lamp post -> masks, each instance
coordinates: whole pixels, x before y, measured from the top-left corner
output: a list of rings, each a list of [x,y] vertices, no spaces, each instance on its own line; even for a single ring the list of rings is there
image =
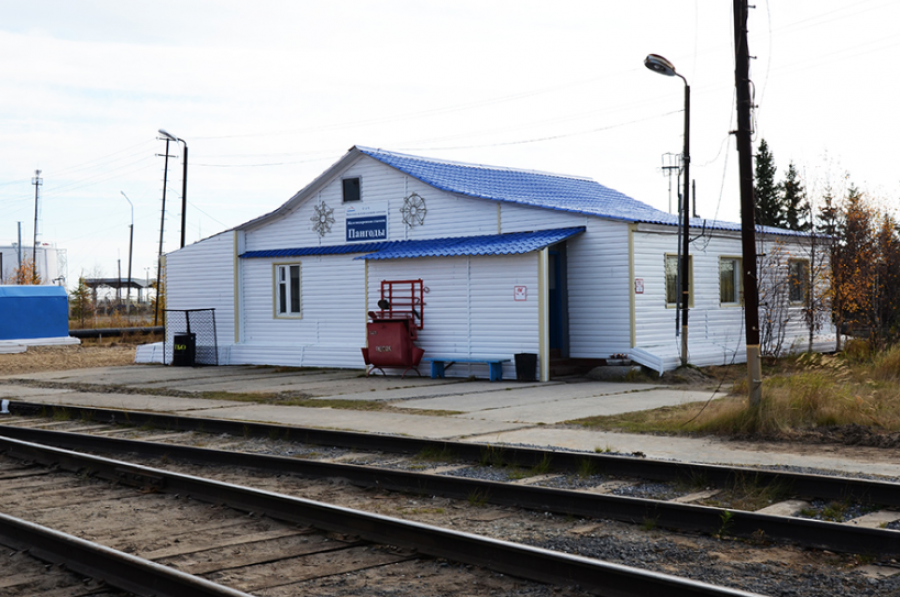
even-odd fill
[[[183,248],[185,244],[186,212],[186,197],[187,183],[188,161],[188,147],[185,140],[177,137],[169,133],[163,129],[159,129],[158,133],[168,140],[182,143],[184,148],[183,159],[182,201],[181,222],[181,232],[180,247]]]
[[[682,247],[679,266],[679,275],[681,282],[681,303],[680,307],[682,332],[681,343],[681,362],[683,366],[688,364],[688,328],[689,294],[689,221],[690,159],[690,87],[685,77],[676,72],[674,65],[662,56],[654,54],[649,54],[644,61],[645,66],[652,71],[668,76],[678,76],[685,84],[685,95],[684,146],[682,159],[684,164],[684,177],[682,199],[680,209],[682,228]]]
[[[128,303],[128,311],[130,314],[130,293],[132,282],[132,266],[133,244],[133,204],[124,192],[125,191],[120,191],[123,197],[129,202],[131,209],[131,223],[129,227],[130,229],[129,251],[128,272],[128,285],[126,293],[126,300]]]

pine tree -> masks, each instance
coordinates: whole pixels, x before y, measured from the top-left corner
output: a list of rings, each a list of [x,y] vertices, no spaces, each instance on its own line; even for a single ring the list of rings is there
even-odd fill
[[[83,329],[85,318],[93,313],[94,309],[92,291],[87,285],[84,277],[80,277],[77,288],[70,293],[70,309],[72,317],[79,320]]]
[[[810,214],[810,206],[806,196],[806,191],[794,165],[791,161],[784,180],[780,185],[783,194],[781,203],[784,209],[784,223],[789,230],[802,231],[807,231],[811,229]]]
[[[762,138],[756,155],[754,196],[755,202],[755,220],[758,225],[782,227],[786,224],[781,194],[781,186],[775,182],[776,168],[773,155],[769,150],[767,142]]]
[[[825,190],[823,198],[825,204],[819,209],[818,223],[814,229],[819,233],[827,235],[833,239],[838,232],[838,220],[840,213],[834,202],[833,190],[829,185]]]

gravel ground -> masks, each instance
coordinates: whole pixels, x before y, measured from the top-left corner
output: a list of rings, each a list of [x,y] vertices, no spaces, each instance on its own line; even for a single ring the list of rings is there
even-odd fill
[[[857,597],[863,595],[896,595],[900,588],[900,579],[895,577],[888,579],[872,580],[857,572],[837,573],[823,569],[821,565],[808,564],[797,567],[779,560],[779,549],[766,558],[765,549],[755,557],[764,559],[756,562],[727,561],[722,557],[721,546],[714,541],[699,540],[696,548],[678,544],[667,538],[651,533],[642,538],[625,538],[621,536],[557,537],[531,543],[536,546],[604,560],[609,562],[638,567],[664,573],[675,573],[698,581],[745,590],[775,597]]]
[[[798,517],[820,520],[838,522],[846,522],[880,509],[879,507],[865,504],[855,503],[850,504],[838,503],[831,501],[817,499],[810,502],[810,508],[801,512]],[[809,511],[815,512],[813,515]]]

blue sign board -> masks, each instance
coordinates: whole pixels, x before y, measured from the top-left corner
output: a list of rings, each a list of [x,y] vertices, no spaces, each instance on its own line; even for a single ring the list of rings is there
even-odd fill
[[[357,217],[347,217],[346,222],[346,242],[372,241],[387,240],[387,214],[381,215],[369,215]]]

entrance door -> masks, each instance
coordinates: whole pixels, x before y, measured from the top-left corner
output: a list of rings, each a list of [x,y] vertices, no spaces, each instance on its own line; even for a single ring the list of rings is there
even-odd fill
[[[566,250],[565,242],[552,247],[548,252],[549,316],[549,345],[552,356],[569,357],[569,336],[568,332]]]

